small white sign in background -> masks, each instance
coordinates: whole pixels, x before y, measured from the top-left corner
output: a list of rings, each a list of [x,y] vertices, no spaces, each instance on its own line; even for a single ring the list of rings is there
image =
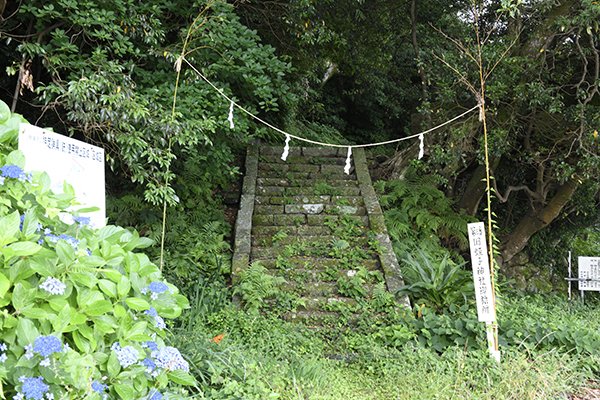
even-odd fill
[[[488,257],[485,230],[483,222],[468,224],[468,232],[472,265],[478,317],[479,322],[495,322],[495,315]]]
[[[73,186],[78,201],[81,205],[77,208],[98,207],[98,211],[87,213],[83,216],[90,217],[92,226],[101,227],[105,225],[105,198],[104,149],[93,145],[28,124],[21,124],[20,129],[18,149],[25,155],[25,171],[42,171],[47,173],[51,180],[52,190],[56,193],[62,193],[64,181]]]
[[[584,291],[600,291],[600,257],[587,257],[579,256],[578,259],[578,266],[579,290]]]

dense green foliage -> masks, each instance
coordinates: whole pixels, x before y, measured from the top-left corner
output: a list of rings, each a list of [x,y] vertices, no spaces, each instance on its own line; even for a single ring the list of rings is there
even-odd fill
[[[23,105],[22,113],[41,124],[55,126],[62,131],[84,135],[88,139],[105,144],[113,170],[144,184],[146,201],[177,203],[178,197],[171,184],[190,162],[211,167],[201,176],[205,197],[209,197],[212,188],[224,183],[236,170],[232,165],[231,147],[246,144],[252,124],[244,114],[236,114],[236,130],[229,130],[227,120],[228,104],[192,71],[184,66],[177,93],[177,104],[172,113],[177,75],[173,68],[174,61],[183,51],[186,58],[226,92],[255,112],[276,111],[293,99],[282,78],[291,67],[273,56],[274,49],[260,44],[258,36],[240,23],[231,6],[222,1],[196,2],[191,8],[188,2],[154,1],[138,5],[126,0],[105,2],[60,1],[52,4],[41,1],[29,2],[16,10],[0,27],[9,38],[2,47],[4,68],[17,78],[25,99],[30,100],[43,111]],[[201,13],[192,25],[196,13]],[[25,80],[32,85],[21,85]]]

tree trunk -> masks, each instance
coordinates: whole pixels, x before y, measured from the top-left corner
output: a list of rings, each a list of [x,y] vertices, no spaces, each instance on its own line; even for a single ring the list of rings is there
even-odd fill
[[[409,166],[411,161],[417,158],[419,151],[419,142],[415,142],[405,149],[401,151],[397,151],[389,160],[384,163],[383,168],[383,174],[387,176],[391,179],[402,179],[404,176]]]
[[[559,214],[563,208],[571,199],[578,186],[577,182],[573,179],[571,179],[560,186],[550,202],[542,208],[526,215],[508,237],[504,241],[501,252],[502,262],[505,263],[510,262],[514,256],[524,249],[531,237],[536,233],[550,224]]]
[[[458,203],[459,207],[464,210],[469,215],[475,215],[478,209],[481,200],[485,194],[486,186],[484,179],[486,178],[485,165],[478,165],[471,177]],[[490,165],[493,171],[498,165],[501,157],[493,157],[490,161]]]
[[[519,53],[524,56],[528,56],[536,58],[544,54],[545,50],[549,47],[556,36],[554,32],[554,26],[559,19],[568,15],[571,9],[577,2],[573,0],[557,1],[553,8],[545,15],[543,19],[533,32],[529,33],[527,40],[521,47]]]

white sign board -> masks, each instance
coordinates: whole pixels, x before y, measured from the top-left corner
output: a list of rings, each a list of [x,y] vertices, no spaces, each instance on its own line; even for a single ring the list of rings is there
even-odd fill
[[[100,210],[82,215],[90,217],[92,226],[101,227],[105,225],[105,200],[104,149],[93,145],[28,124],[21,124],[20,129],[18,149],[25,155],[25,171],[42,171],[47,173],[51,180],[52,190],[56,193],[62,193],[64,181],[73,186],[77,197],[77,202],[81,204],[78,208],[96,207]]]
[[[479,322],[491,322],[495,321],[495,315],[488,257],[485,230],[483,222],[468,224],[468,232],[472,265],[478,317]]]
[[[584,291],[600,291],[600,257],[578,257],[578,270],[579,286],[579,290]]]

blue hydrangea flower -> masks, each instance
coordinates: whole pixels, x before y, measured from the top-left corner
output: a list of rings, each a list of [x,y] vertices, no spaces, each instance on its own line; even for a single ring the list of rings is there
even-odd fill
[[[66,288],[66,284],[62,283],[61,281],[57,279],[52,277],[48,277],[43,283],[39,285],[39,288],[44,290],[50,294],[55,295],[63,295]]]
[[[122,368],[126,368],[138,362],[139,357],[139,353],[134,347],[130,346],[121,347],[117,341],[111,348],[116,354],[119,362]]]
[[[22,383],[21,393],[25,396],[25,399],[30,400],[42,400],[44,396],[49,389],[49,386],[44,382],[42,376],[36,377],[22,377],[19,379]]]
[[[189,371],[189,366],[188,362],[184,359],[178,349],[170,346],[167,346],[159,350],[150,353],[154,360],[157,367],[170,371],[177,370]]]
[[[0,168],[0,173],[2,177],[7,178],[17,179],[21,181],[25,181],[30,179],[30,177],[19,167],[15,165],[6,165]]]
[[[92,390],[93,390],[98,393],[102,394],[103,393],[107,390],[108,386],[106,384],[102,384],[102,383],[96,380],[94,380],[91,385]]]
[[[142,289],[142,293],[146,294],[146,293],[150,292],[150,295],[151,299],[155,300],[157,299],[159,294],[166,292],[169,288],[168,287],[165,283],[158,281],[154,281],[149,284],[146,288]]]
[[[146,347],[152,351],[158,350],[158,346],[156,342],[152,341],[147,341],[143,343],[143,347]]]
[[[167,327],[163,318],[159,316],[155,316],[157,317],[154,317],[155,325],[155,327],[161,330],[163,330]]]
[[[78,223],[82,225],[89,225],[91,221],[91,219],[90,217],[78,216],[74,216],[73,219],[76,223]]]
[[[144,314],[148,315],[152,317],[154,317],[158,316],[157,310],[153,307],[151,307],[151,308],[145,311],[144,310]]]
[[[152,389],[149,393],[147,399],[150,400],[161,400],[163,399],[163,395],[158,391],[156,389]]]
[[[63,240],[70,244],[75,250],[79,244],[79,240],[72,236],[65,234],[56,235],[51,233],[46,233],[45,236],[47,240],[53,243],[57,243],[59,240]],[[48,231],[48,229],[45,230]]]
[[[140,364],[146,367],[146,372],[150,374],[155,377],[158,375],[157,366],[155,362],[150,358],[146,357]]]
[[[50,335],[46,336],[40,336],[35,339],[33,346],[33,351],[39,354],[44,357],[47,357],[56,352],[62,351],[62,345],[61,341],[57,337]]]
[[[154,293],[162,293],[168,290],[168,286],[164,283],[159,281],[154,281],[156,282],[151,282],[148,286],[148,290],[149,290]]]
[[[25,351],[26,351],[24,356],[25,356],[26,359],[30,359],[34,356],[33,349],[33,345],[31,344],[29,344],[24,347]]]
[[[4,363],[7,359],[7,355],[6,352],[8,348],[6,344],[0,342],[0,363]]]
[[[166,325],[164,319],[160,316],[158,314],[155,308],[153,307],[152,307],[148,310],[144,311],[145,314],[154,318],[155,326],[161,330],[166,328]]]

